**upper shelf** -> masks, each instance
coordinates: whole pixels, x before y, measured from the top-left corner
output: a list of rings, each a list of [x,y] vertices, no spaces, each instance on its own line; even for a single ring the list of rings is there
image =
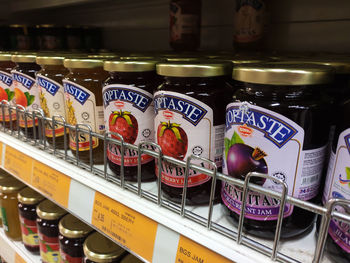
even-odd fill
[[[78,5],[101,2],[101,0],[37,0],[33,1],[29,0],[13,0],[15,1],[11,1],[11,3],[12,11],[15,12],[28,11],[40,9],[51,8],[55,8],[68,6],[73,5]]]

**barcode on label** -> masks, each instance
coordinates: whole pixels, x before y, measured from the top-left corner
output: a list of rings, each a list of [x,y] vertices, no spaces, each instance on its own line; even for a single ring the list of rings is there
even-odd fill
[[[303,178],[302,183],[302,185],[309,184],[313,183],[314,182],[318,181],[319,177],[319,175],[315,175],[315,176]]]

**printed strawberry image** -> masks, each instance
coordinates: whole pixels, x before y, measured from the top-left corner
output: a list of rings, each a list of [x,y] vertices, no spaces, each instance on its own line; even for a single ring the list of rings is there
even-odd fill
[[[131,112],[119,110],[120,111],[114,111],[110,114],[109,121],[109,131],[117,133],[123,136],[125,142],[132,144],[135,142],[138,134],[138,123],[136,119],[131,113]],[[114,136],[111,137],[118,139],[118,137]]]
[[[160,146],[162,150],[163,154],[182,160],[184,158],[187,151],[188,143],[188,139],[185,131],[181,128],[179,124],[173,123],[167,122],[163,122],[158,126],[157,133],[157,142]]]

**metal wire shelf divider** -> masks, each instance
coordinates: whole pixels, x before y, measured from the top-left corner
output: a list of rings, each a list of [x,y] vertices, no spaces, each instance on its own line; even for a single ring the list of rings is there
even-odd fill
[[[20,105],[13,106],[4,99],[1,103],[1,115],[4,116],[0,122],[3,132],[79,167],[89,171],[93,174],[117,185],[145,199],[182,216],[210,230],[218,233],[269,257],[274,261],[290,263],[300,262],[290,256],[279,252],[280,237],[283,219],[283,210],[280,208],[272,248],[260,243],[246,235],[243,230],[244,214],[248,190],[260,193],[280,200],[281,207],[288,203],[321,216],[322,218],[312,263],[321,263],[331,218],[350,224],[350,215],[336,211],[335,206],[350,206],[350,201],[342,199],[330,199],[324,207],[310,202],[304,201],[288,195],[288,186],[281,180],[268,175],[254,172],[247,174],[245,181],[233,178],[218,172],[215,163],[210,160],[193,155],[183,161],[162,154],[161,147],[155,143],[151,142],[137,145],[126,143],[120,134],[109,132],[102,134],[94,133],[90,126],[81,124],[71,125],[61,116],[45,117],[41,109],[30,112]],[[141,188],[141,178],[142,174],[141,159],[142,153],[152,156],[160,168],[163,161],[185,169],[185,177],[181,205],[163,198],[161,192],[161,168],[157,173],[157,183],[158,189],[156,195]],[[212,221],[215,188],[217,180],[243,188],[242,208],[239,217],[239,223],[236,230],[234,226],[230,229]],[[193,170],[204,174],[212,178],[210,198],[208,205],[208,217],[206,218],[186,209],[186,197],[188,186],[189,170]],[[89,136],[89,145],[92,145],[93,138],[103,141],[104,151],[104,158],[103,169],[95,168],[93,160],[93,152],[91,146],[89,152],[89,164],[82,162],[79,157],[79,143],[77,147],[75,157],[69,156],[68,133],[75,133],[77,141],[79,133],[83,133]],[[125,149],[135,150],[138,155],[137,186],[125,181],[124,174],[124,155]],[[107,148],[110,143],[120,147],[121,155],[121,165],[119,179],[116,175],[108,173],[107,165]],[[48,123],[52,127],[59,125],[64,128],[64,145],[63,150],[57,149],[55,132],[56,128],[53,128],[52,143],[49,144],[45,135],[45,127]],[[282,192],[277,192],[249,182],[252,177],[263,177],[282,185]],[[33,138],[29,138],[28,125],[29,119],[39,129],[33,128]],[[197,159],[206,163],[213,169],[207,169],[192,162]],[[18,128],[21,120],[22,128]],[[15,115],[17,120],[12,120]]]

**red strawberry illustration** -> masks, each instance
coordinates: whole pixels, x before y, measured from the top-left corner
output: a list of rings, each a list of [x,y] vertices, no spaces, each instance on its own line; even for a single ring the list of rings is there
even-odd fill
[[[187,151],[188,143],[188,139],[185,131],[181,128],[179,124],[173,123],[167,122],[163,122],[158,126],[157,133],[157,141],[161,148],[164,154],[181,160],[184,159],[185,155]]]
[[[120,111],[114,111],[110,114],[109,121],[109,128],[111,132],[115,132],[118,133],[123,136],[125,142],[132,144],[134,143],[137,137],[138,131],[138,124],[136,119],[130,112],[126,111],[118,110]],[[114,138],[119,139],[119,138],[115,136],[111,136]]]

